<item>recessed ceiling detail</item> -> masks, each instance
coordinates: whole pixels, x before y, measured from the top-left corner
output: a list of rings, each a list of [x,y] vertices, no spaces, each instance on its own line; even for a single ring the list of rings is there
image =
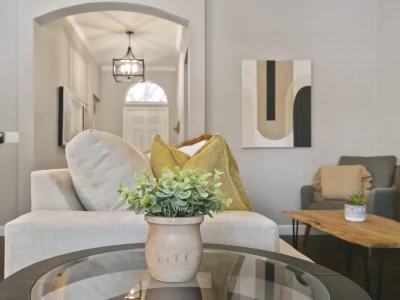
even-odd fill
[[[103,12],[97,12],[80,14],[68,17],[69,21],[76,25],[84,36],[86,42],[97,62],[103,67],[112,66],[112,59],[116,57],[122,57],[126,51],[126,31],[133,31],[135,33],[131,41],[131,45],[133,54],[138,57],[144,58],[146,62],[146,66],[169,67],[175,67],[178,59],[178,51],[176,47],[177,37],[180,31],[181,26],[170,21],[149,15],[139,13],[118,11],[105,11]]]

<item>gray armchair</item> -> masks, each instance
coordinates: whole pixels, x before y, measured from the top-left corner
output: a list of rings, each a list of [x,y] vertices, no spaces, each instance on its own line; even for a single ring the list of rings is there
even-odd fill
[[[351,156],[342,156],[339,161],[339,165],[354,165],[359,164],[365,166],[372,175],[373,179],[371,192],[368,197],[367,202],[367,212],[373,214],[395,220],[399,220],[398,193],[398,189],[396,185],[399,174],[399,168],[395,166],[397,160],[395,156],[358,157]],[[320,210],[343,209],[345,201],[341,200],[327,199],[321,202],[314,201],[314,191],[311,185],[301,187],[301,210]],[[306,242],[310,230],[310,226],[306,226],[305,241]]]

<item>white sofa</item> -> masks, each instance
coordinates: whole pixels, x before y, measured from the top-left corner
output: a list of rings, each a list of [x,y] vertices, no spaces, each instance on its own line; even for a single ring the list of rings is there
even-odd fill
[[[31,184],[32,211],[6,224],[5,231],[5,276],[7,277],[19,270],[36,262],[62,254],[97,247],[145,242],[148,228],[143,216],[138,216],[129,211],[109,209],[116,206],[112,203],[96,211],[86,211],[88,203],[103,204],[118,197],[113,180],[129,182],[135,169],[150,166],[141,153],[121,139],[110,134],[90,130],[77,135],[68,145],[66,150],[68,162],[74,175],[76,190],[71,177],[69,169],[38,171],[32,173]],[[271,220],[255,212],[241,211],[227,211],[220,214],[214,214],[214,218],[206,217],[201,227],[203,242],[209,243],[240,246],[264,250],[277,251],[281,248],[281,252],[307,259],[287,244],[279,240],[277,225]],[[194,145],[180,148],[185,153],[192,155],[206,141],[202,141]],[[76,189],[81,197],[81,201],[78,197]],[[120,177],[116,178],[117,173]]]
[[[142,216],[138,216],[129,211],[85,211],[76,194],[68,169],[40,171],[32,172],[32,212],[22,216],[6,224],[5,231],[5,277],[9,276],[20,269],[39,261],[62,254],[85,249],[113,245],[145,242],[147,233],[147,225]],[[279,252],[279,238],[277,226],[273,221],[257,213],[241,211],[227,211],[215,215],[213,219],[207,216],[201,227],[202,236],[205,243],[211,243],[240,246]]]

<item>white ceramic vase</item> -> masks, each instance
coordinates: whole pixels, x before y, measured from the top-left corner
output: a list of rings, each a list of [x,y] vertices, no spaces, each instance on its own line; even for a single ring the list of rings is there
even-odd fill
[[[366,219],[366,205],[361,205],[363,206],[357,205],[353,205],[345,204],[345,219],[352,222],[364,222]]]
[[[191,217],[174,218],[170,218],[145,215],[145,219],[149,226],[149,231],[145,247],[145,253],[147,265],[150,273],[154,279],[165,282],[183,282],[193,280],[198,272],[202,258],[203,250],[203,246],[200,231],[200,226],[204,219],[204,215],[199,215]]]

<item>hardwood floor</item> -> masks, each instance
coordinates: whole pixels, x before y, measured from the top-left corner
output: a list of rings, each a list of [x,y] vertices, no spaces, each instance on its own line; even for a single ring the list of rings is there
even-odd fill
[[[325,235],[313,235],[309,237],[306,247],[303,247],[303,236],[299,236],[299,251],[311,258],[314,262],[327,267],[348,277],[365,289],[365,280],[363,264],[360,253],[355,253],[353,258],[352,275],[347,273],[346,268],[345,251],[340,245],[339,240],[333,236]],[[385,265],[383,280],[383,290],[381,300],[391,300],[400,299],[400,251],[392,250],[388,255]],[[373,258],[370,266],[371,286],[373,294],[375,295],[377,286],[378,260]],[[0,280],[3,280],[4,264],[4,237],[0,237]],[[282,236],[280,237],[291,244],[292,236]]]
[[[365,289],[366,287],[365,275],[361,253],[355,252],[353,258],[352,271],[350,275],[346,269],[346,258],[344,248],[338,239],[329,235],[313,235],[309,237],[306,247],[303,247],[303,236],[299,236],[299,251],[310,258],[315,262],[331,269],[349,278]],[[394,249],[389,251],[385,261],[383,277],[382,294],[381,300],[391,300],[400,299],[400,249]],[[371,288],[373,296],[376,296],[378,271],[379,262],[377,257],[373,254],[370,266]],[[281,236],[281,238],[291,244],[292,242],[292,236]]]

